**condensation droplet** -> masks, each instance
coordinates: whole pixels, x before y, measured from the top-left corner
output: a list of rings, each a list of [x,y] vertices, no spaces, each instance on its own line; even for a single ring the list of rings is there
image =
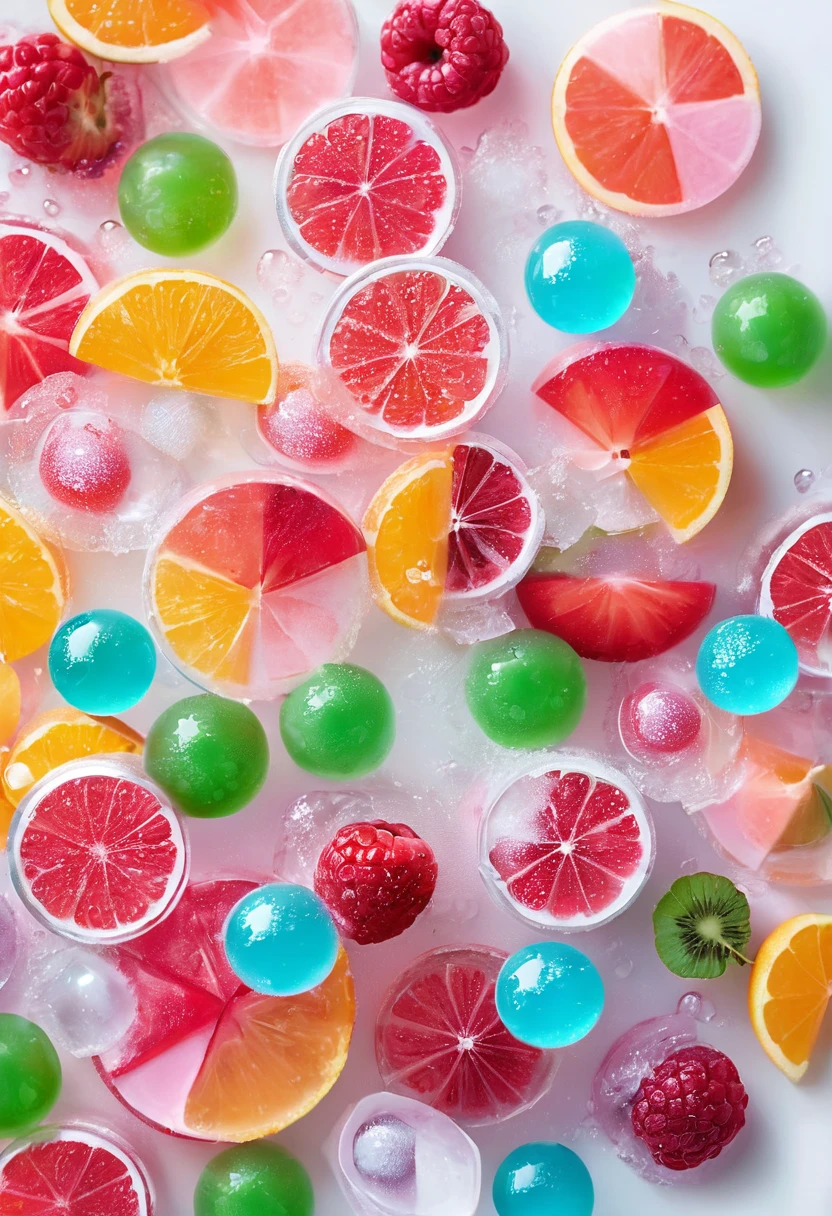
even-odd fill
[[[31,177],[32,167],[30,164],[25,164],[9,172],[9,180],[12,185],[16,187],[22,187],[26,185]]]
[[[802,494],[808,492],[815,480],[815,473],[811,470],[805,468],[798,471],[794,476],[793,482],[797,492]]]
[[[677,1005],[677,1014],[686,1015],[701,1023],[707,1023],[713,1020],[717,1012],[711,1001],[695,992],[689,992],[682,996]]]
[[[624,959],[615,966],[614,971],[614,975],[619,979],[625,979],[629,977],[633,970],[634,964],[632,960],[628,959]]]
[[[97,242],[106,253],[113,255],[121,251],[131,238],[119,221],[110,219],[102,222],[99,226],[97,233]]]
[[[43,209],[46,215],[52,218],[57,217],[61,212],[61,206],[57,201],[51,198],[46,198],[43,203]]]
[[[539,207],[536,213],[538,221],[543,227],[549,227],[559,222],[562,217],[563,212],[552,204],[544,204]]]
[[[709,261],[709,273],[711,282],[716,286],[725,289],[744,274],[744,263],[740,254],[732,250],[723,250],[715,253]]]

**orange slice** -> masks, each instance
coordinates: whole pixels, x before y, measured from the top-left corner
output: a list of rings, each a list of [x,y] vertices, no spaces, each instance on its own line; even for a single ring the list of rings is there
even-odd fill
[[[189,1093],[185,1109],[185,1124],[204,1138],[240,1142],[279,1132],[309,1112],[335,1084],[346,1062],[355,1014],[354,988],[346,952],[341,948],[333,971],[321,985],[296,997],[268,997],[252,992],[235,998],[228,1006],[217,1027],[199,1073]]]
[[[832,916],[811,913],[794,917],[780,925],[761,946],[752,969],[749,991],[749,1012],[754,1033],[769,1058],[793,1081],[799,1081],[805,1073],[828,1005],[832,980]]]
[[[141,754],[143,747],[143,737],[116,718],[93,718],[69,706],[37,715],[22,729],[10,752],[2,776],[2,796],[15,807],[35,782],[59,766],[69,761],[93,755],[118,753]]]
[[[0,498],[0,659],[11,661],[26,657],[50,640],[62,616],[66,601],[66,583],[63,565],[58,556],[25,521],[10,504]]]
[[[18,726],[21,710],[21,688],[19,678],[14,668],[7,664],[0,664],[0,745],[6,744],[13,735]]]
[[[277,391],[278,363],[271,330],[263,314],[239,288],[210,274],[187,270],[143,270],[112,282],[93,297],[77,321],[70,343],[70,353],[79,359],[144,382],[260,404],[271,402]]]
[[[209,36],[209,8],[198,0],[47,0],[50,15],[62,34],[88,53],[109,61],[135,63],[149,63],[169,60],[186,54]]]
[[[156,564],[152,589],[154,613],[171,648],[182,662],[204,675],[242,685],[247,681],[252,645],[252,610],[259,602],[259,586],[253,590],[214,573],[184,558],[165,555]]]
[[[375,495],[364,517],[363,526],[367,544],[371,587],[374,598],[379,607],[395,620],[412,628],[425,629],[432,625],[438,613],[445,585],[448,560],[448,536],[451,519],[453,462],[451,453],[427,453],[407,461],[386,480]]]
[[[825,838],[832,829],[832,767],[818,765],[761,740],[746,736],[743,742],[742,758],[750,764],[749,775],[736,795],[737,813],[745,835],[767,853],[773,851],[813,844]]]
[[[721,406],[715,406],[633,449],[627,474],[645,498],[667,524],[676,540],[681,543],[693,537],[713,518],[725,498],[733,469],[733,445],[729,424]]]

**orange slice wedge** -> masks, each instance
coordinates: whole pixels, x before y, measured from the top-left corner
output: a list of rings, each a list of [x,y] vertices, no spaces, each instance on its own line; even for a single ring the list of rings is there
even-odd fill
[[[26,657],[50,640],[62,616],[66,601],[66,584],[65,571],[57,553],[50,548],[10,504],[0,498],[0,659],[12,661]]]
[[[154,614],[171,648],[181,661],[201,674],[244,686],[248,676],[252,643],[253,608],[258,606],[260,587],[252,589],[227,579],[183,558],[166,555],[159,559],[155,569],[152,588]]]
[[[21,688],[19,678],[14,668],[7,664],[0,664],[0,746],[7,743],[13,735],[18,725],[21,712]]]
[[[749,1013],[754,1033],[769,1058],[793,1081],[799,1081],[805,1073],[828,1005],[832,983],[832,915],[806,914],[792,918],[780,925],[761,946],[752,969],[749,991]]]
[[[451,453],[427,453],[407,461],[384,482],[368,507],[363,524],[368,553],[371,588],[375,601],[382,610],[401,624],[418,629],[430,629],[438,613],[445,585],[448,560],[448,536],[451,518],[453,463]]]
[[[209,36],[209,8],[200,0],[47,0],[50,15],[61,33],[72,42],[91,54],[108,61],[132,63],[151,63],[169,60],[186,54]]]
[[[77,321],[70,343],[70,353],[81,360],[147,383],[261,404],[273,401],[277,389],[278,362],[271,331],[263,314],[239,288],[212,275],[190,270],[150,270],[134,273],[109,284],[90,301]]]

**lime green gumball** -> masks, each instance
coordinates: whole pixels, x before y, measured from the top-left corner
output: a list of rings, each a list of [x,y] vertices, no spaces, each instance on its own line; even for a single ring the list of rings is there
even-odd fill
[[[307,1171],[293,1155],[279,1145],[263,1141],[231,1147],[215,1156],[205,1167],[197,1183],[194,1198],[194,1216],[312,1216],[314,1209],[313,1189]]]
[[[59,1058],[48,1036],[34,1023],[15,1014],[3,1013],[0,1017],[0,1137],[18,1136],[43,1120],[52,1108],[60,1093],[62,1082],[62,1072]]]

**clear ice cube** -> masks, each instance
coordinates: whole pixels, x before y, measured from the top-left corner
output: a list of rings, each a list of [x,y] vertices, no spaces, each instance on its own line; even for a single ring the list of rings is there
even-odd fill
[[[134,993],[120,971],[102,956],[79,948],[72,948],[32,959],[29,1004],[35,1019],[59,1045],[76,1057],[87,1057],[99,1054],[115,1046],[133,1023],[137,1010]]]

